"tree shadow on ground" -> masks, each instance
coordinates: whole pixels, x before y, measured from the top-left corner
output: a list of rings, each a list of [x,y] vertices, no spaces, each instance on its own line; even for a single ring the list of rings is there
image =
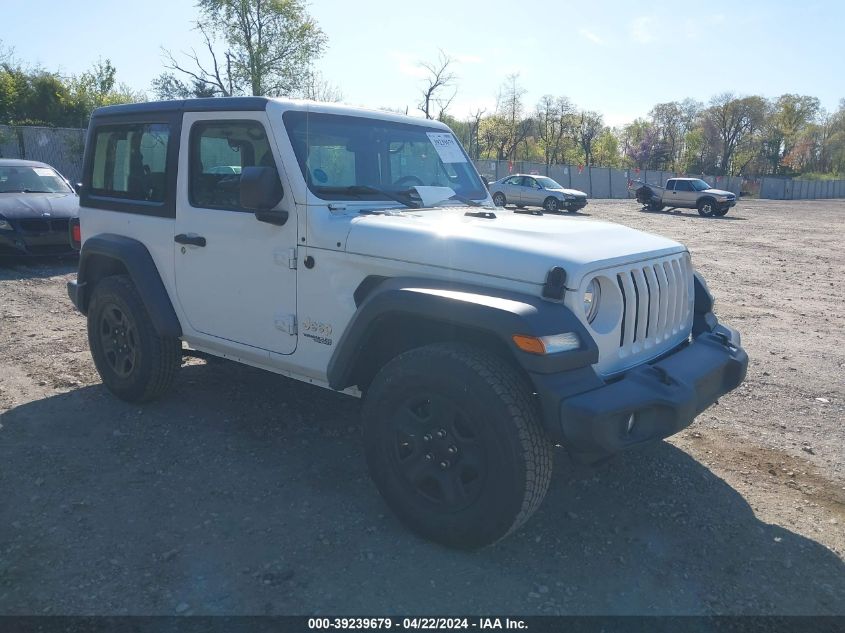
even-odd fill
[[[358,401],[240,365],[195,362],[183,367],[176,390],[161,401],[141,406],[120,402],[98,384],[17,406],[0,417],[0,513],[0,613],[49,613],[170,614],[176,612],[216,614],[332,613],[363,614],[477,613],[482,614],[711,614],[715,613],[826,614],[845,611],[845,565],[823,545],[781,527],[759,521],[743,496],[686,453],[666,443],[626,454],[598,468],[575,467],[561,452],[545,504],[525,527],[497,545],[475,552],[452,551],[417,539],[392,517],[370,483],[362,457]]]

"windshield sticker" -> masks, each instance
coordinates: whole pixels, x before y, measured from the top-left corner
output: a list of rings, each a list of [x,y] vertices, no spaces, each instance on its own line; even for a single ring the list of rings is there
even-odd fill
[[[40,177],[49,177],[53,176],[53,170],[46,168],[33,168],[33,171]]]
[[[440,133],[428,132],[427,135],[435,148],[439,156],[443,163],[466,163],[466,158],[455,138],[451,133]]]

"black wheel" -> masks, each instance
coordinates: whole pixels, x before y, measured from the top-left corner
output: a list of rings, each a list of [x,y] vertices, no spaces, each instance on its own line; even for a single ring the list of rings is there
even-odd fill
[[[141,298],[128,276],[121,275],[107,277],[98,282],[93,291],[88,312],[88,332],[89,344],[94,362],[104,384],[121,399],[132,402],[148,401],[160,396],[170,387],[181,364],[181,341],[175,338],[161,337],[156,332]]]
[[[493,195],[493,201],[495,206],[500,207],[504,207],[506,203],[506,199],[503,193],[498,192]]]
[[[555,212],[559,211],[560,207],[560,201],[556,198],[552,196],[548,196],[544,202],[543,207],[545,211],[551,212]]]
[[[698,211],[701,216],[706,217],[711,217],[715,215],[716,211],[716,205],[715,201],[711,198],[705,198],[700,200],[697,206]]]
[[[531,392],[520,375],[501,358],[470,346],[451,344],[436,344],[404,352],[381,369],[367,392],[363,410],[365,451],[370,474],[389,507],[409,528],[424,537],[448,546],[467,548],[483,547],[504,537],[524,523],[539,506],[548,488],[552,467],[552,448],[541,428]]]
[[[654,202],[652,202],[648,204],[648,210],[654,212],[659,212],[663,210],[664,209],[664,205],[660,203]]]
[[[717,217],[723,217],[728,213],[729,209],[728,207],[723,207],[725,208],[719,208],[715,210],[714,211],[714,215]]]

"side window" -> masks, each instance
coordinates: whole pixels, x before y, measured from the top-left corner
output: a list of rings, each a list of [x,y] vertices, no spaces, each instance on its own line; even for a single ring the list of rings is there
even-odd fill
[[[170,132],[168,124],[136,124],[103,125],[95,131],[93,166],[91,185],[93,195],[156,203],[164,202],[166,194],[166,167]]]
[[[687,181],[677,180],[675,186],[675,191],[683,191],[687,192],[693,190],[691,181]]]
[[[521,180],[522,178],[517,176],[513,176],[508,178],[504,181],[505,184],[512,185],[517,185],[521,184]]]
[[[523,185],[529,188],[537,188],[537,184],[534,178],[526,177],[524,179]]]
[[[675,187],[677,181],[671,179],[667,181],[666,186],[666,191],[672,191],[676,188]]]
[[[240,205],[240,175],[244,167],[258,166],[276,168],[266,131],[260,122],[243,120],[197,122],[193,125],[190,136],[189,199],[193,207],[240,211],[246,211]]]

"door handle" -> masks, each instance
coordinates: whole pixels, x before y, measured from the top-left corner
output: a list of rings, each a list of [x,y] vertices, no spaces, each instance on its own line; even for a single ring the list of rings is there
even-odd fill
[[[199,236],[190,236],[186,234],[179,234],[174,236],[174,240],[176,243],[196,246],[205,247],[207,242],[205,237]]]

